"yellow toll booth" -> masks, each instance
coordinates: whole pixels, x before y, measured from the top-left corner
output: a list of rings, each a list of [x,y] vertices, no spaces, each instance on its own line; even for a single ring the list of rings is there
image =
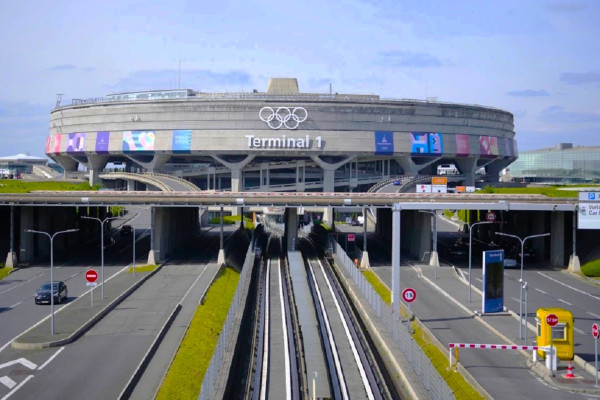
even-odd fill
[[[552,344],[555,348],[557,358],[565,361],[574,359],[574,322],[572,313],[568,310],[561,308],[539,308],[536,313],[537,337],[537,346],[541,347],[550,346],[551,338],[552,333]],[[558,323],[552,328],[546,323],[546,317],[551,314],[558,316]],[[544,359],[546,353],[542,350],[537,350],[537,355]]]

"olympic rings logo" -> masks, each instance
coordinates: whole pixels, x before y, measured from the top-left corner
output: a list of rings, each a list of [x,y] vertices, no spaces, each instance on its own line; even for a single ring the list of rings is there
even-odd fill
[[[259,112],[259,117],[262,121],[267,123],[270,128],[276,130],[284,127],[291,130],[296,129],[299,125],[307,119],[307,112],[305,108],[301,107],[296,107],[292,109],[285,107],[279,107],[275,109],[271,107],[263,107]]]

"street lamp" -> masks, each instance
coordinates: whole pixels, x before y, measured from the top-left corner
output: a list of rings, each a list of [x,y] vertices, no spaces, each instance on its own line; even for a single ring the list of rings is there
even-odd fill
[[[116,217],[108,217],[103,220],[99,218],[86,216],[81,216],[81,218],[86,219],[95,220],[100,222],[101,230],[101,246],[100,244],[101,252],[101,298],[104,299],[104,242],[103,237],[104,227],[104,223],[111,220],[118,218]]]
[[[525,344],[527,347],[528,341],[528,331],[527,326],[528,306],[528,292],[527,294],[528,283],[521,280],[520,281],[521,290],[525,292],[525,328],[526,326],[525,333]]]
[[[518,236],[501,232],[494,233],[497,235],[509,237],[516,239],[520,242],[521,246],[521,254],[520,277],[520,282],[523,282],[523,277],[524,255],[524,245],[526,240],[533,238],[541,237],[550,236],[550,233],[539,234],[527,236],[522,239]],[[523,309],[522,311],[523,305],[523,288],[521,285],[520,290],[520,309],[519,313],[520,317],[520,321],[519,338],[523,339],[522,331],[523,319]]]
[[[57,232],[52,235],[46,232],[29,229],[26,229],[25,232],[32,233],[42,234],[47,236],[50,240],[50,295],[51,317],[51,333],[53,336],[55,332],[54,329],[54,291],[53,268],[53,241],[54,237],[60,234],[74,232],[78,231],[80,229],[71,229]]]
[[[433,217],[433,240],[432,238],[433,244],[433,252],[436,256],[435,255],[436,259],[434,262],[435,266],[435,274],[434,276],[436,280],[437,278],[437,268],[439,264],[439,259],[437,259],[437,253],[438,255],[437,248],[437,214],[435,211],[425,210],[419,210],[419,212],[424,213],[428,213],[432,215]]]
[[[468,284],[469,288],[468,295],[468,301],[471,302],[471,298],[472,276],[471,272],[472,264],[472,236],[473,228],[478,225],[485,224],[491,224],[495,222],[489,221],[479,221],[481,222],[476,222],[470,225],[469,226],[469,273]]]

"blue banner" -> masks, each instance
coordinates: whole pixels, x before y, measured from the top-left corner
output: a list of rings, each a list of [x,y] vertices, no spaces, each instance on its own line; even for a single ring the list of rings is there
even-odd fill
[[[375,155],[393,155],[394,151],[394,147],[393,132],[389,131],[374,131],[375,147]]]
[[[442,154],[443,152],[443,142],[442,135],[439,133],[429,133],[428,136],[429,148],[429,152],[433,154]]]
[[[482,308],[482,313],[488,313],[503,312],[503,298],[504,276],[504,250],[496,250],[492,251],[483,251],[483,285]]]
[[[174,130],[172,140],[172,149],[173,153],[191,153],[191,136],[192,130]]]

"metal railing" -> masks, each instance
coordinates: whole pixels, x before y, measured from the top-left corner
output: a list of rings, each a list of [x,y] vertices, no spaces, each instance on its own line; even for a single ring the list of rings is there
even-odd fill
[[[400,350],[404,353],[412,368],[421,381],[423,385],[433,400],[446,400],[455,399],[453,392],[437,371],[427,356],[423,352],[421,348],[412,337],[405,324],[394,315],[390,307],[385,303],[353,262],[347,255],[337,241],[332,240],[335,253],[338,257],[342,265],[351,276],[356,285],[367,300],[370,306],[377,315]]]
[[[277,95],[266,93],[239,92],[221,93],[206,93],[196,92],[195,96],[182,98],[164,99],[135,99],[121,100],[104,97],[97,97],[85,99],[72,99],[72,105],[55,107],[54,110],[79,105],[106,103],[119,103],[169,101],[179,102],[184,101],[222,101],[241,100],[272,101],[307,102],[307,101],[320,102],[346,102],[379,103],[430,104],[444,105],[475,108],[487,111],[500,112],[507,115],[500,118],[500,122],[512,122],[512,116],[507,111],[492,107],[475,104],[457,103],[451,102],[404,98],[382,98],[378,95],[342,94],[316,93],[301,93],[290,95]],[[498,115],[493,118],[486,118],[498,121]]]
[[[222,371],[226,361],[231,359],[237,338],[239,327],[239,323],[236,319],[236,315],[239,307],[242,307],[246,300],[255,258],[253,242],[248,249],[237,288],[227,314],[226,320],[223,326],[215,349],[202,381],[201,391],[198,397],[199,400],[209,400],[214,398],[217,391],[222,391],[227,381],[228,371]]]

